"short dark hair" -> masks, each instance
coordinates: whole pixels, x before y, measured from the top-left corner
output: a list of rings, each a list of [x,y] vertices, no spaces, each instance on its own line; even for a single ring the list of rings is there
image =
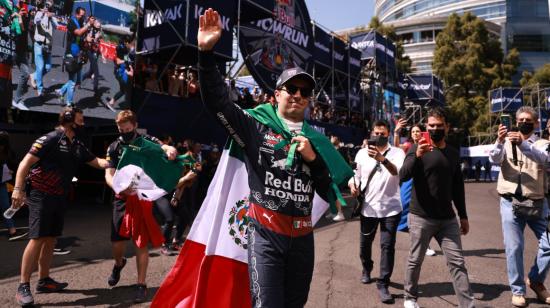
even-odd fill
[[[86,9],[82,7],[77,7],[75,11],[75,14],[78,14],[82,12],[82,11],[85,12],[86,12]]]
[[[434,117],[438,118],[443,119],[445,123],[448,123],[448,118],[447,113],[444,108],[437,106],[436,107],[432,107],[432,108],[428,110],[427,117],[426,119],[430,117]]]
[[[380,119],[375,121],[372,128],[383,126],[389,131],[390,131],[390,127],[389,123],[385,120]]]
[[[64,125],[70,123],[74,123],[76,115],[77,114],[83,114],[83,110],[79,108],[75,107],[66,107],[59,113],[58,124],[60,125]]]

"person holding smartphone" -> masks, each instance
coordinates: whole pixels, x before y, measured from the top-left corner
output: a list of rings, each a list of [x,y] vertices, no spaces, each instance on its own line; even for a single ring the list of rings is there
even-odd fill
[[[523,106],[516,111],[516,127],[510,127],[510,121],[506,122],[505,117],[501,117],[501,126],[499,124],[497,140],[489,154],[490,162],[500,165],[500,171],[497,182],[497,191],[500,196],[500,211],[507,265],[507,272],[512,295],[511,302],[514,307],[527,307],[526,295],[527,286],[535,292],[539,301],[550,305],[550,294],[544,285],[545,278],[550,267],[550,245],[547,234],[548,212],[548,203],[545,197],[547,190],[545,169],[548,163],[548,141],[541,139],[534,133],[539,124],[538,112],[530,106]],[[525,240],[524,231],[527,224],[533,232],[538,241],[537,255],[531,266],[527,279],[525,279],[523,254]],[[540,213],[536,215],[529,214],[524,211],[526,201],[530,213],[532,209],[538,208]]]
[[[425,253],[432,238],[435,238],[443,251],[453,280],[453,286],[459,302],[459,307],[474,307],[474,300],[462,251],[461,235],[466,235],[469,231],[469,226],[465,203],[464,183],[460,166],[460,154],[458,150],[446,143],[445,137],[449,129],[446,112],[440,107],[436,107],[428,111],[427,122],[427,129],[430,141],[424,135],[408,152],[400,172],[400,179],[403,183],[413,178],[413,188],[409,211],[408,224],[410,232],[410,246],[404,286],[405,292],[404,308],[417,308],[418,284],[421,268]],[[459,216],[458,222],[453,204]]]
[[[377,282],[377,287],[381,302],[391,304],[394,300],[388,289],[394,265],[396,234],[402,211],[399,187],[399,171],[405,156],[402,150],[389,144],[388,139],[390,130],[389,123],[381,120],[374,122],[371,139],[369,139],[367,148],[360,149],[355,158],[357,165],[355,172],[355,177],[348,182],[352,195],[356,197],[361,193],[365,195],[360,217],[360,257],[363,268],[361,282],[366,284],[372,282],[371,273],[373,268],[372,253],[372,246],[379,224],[380,226],[380,244],[381,248],[380,269],[380,277]]]

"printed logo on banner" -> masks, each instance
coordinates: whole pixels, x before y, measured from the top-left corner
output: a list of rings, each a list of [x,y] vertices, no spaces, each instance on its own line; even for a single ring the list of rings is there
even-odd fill
[[[282,71],[289,68],[298,67],[310,72],[313,65],[312,52],[314,44],[309,15],[304,0],[277,0],[275,7],[275,18],[270,18],[255,20],[241,26],[239,44],[249,70],[261,88],[273,90],[275,86],[276,80]]]
[[[229,234],[233,239],[236,245],[246,250],[247,248],[247,231],[249,219],[248,214],[247,216],[249,205],[248,198],[246,197],[241,200],[237,201],[235,205],[230,209],[228,222],[229,226]]]

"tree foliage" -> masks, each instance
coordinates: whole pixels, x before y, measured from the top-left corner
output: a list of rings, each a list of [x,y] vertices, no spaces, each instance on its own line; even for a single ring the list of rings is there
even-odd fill
[[[523,71],[522,78],[519,83],[523,86],[527,86],[534,85],[538,83],[543,87],[550,87],[550,62],[541,67],[533,73],[527,71]]]
[[[512,85],[512,78],[520,64],[518,51],[513,49],[505,56],[500,46],[499,40],[488,31],[483,20],[470,13],[466,13],[461,16],[454,14],[449,16],[446,26],[437,36],[433,64],[434,71],[444,82],[447,89],[446,98],[451,114],[450,118],[455,123],[460,123],[461,127],[471,132],[489,132],[490,121],[489,106],[487,97],[489,89]]]

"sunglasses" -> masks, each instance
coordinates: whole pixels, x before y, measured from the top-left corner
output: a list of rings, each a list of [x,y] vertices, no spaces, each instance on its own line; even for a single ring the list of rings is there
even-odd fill
[[[300,90],[300,94],[302,98],[309,98],[312,94],[312,88],[302,87],[303,88],[290,84],[286,85],[280,90],[283,90],[287,92],[291,95],[295,95],[296,94],[298,90]]]

